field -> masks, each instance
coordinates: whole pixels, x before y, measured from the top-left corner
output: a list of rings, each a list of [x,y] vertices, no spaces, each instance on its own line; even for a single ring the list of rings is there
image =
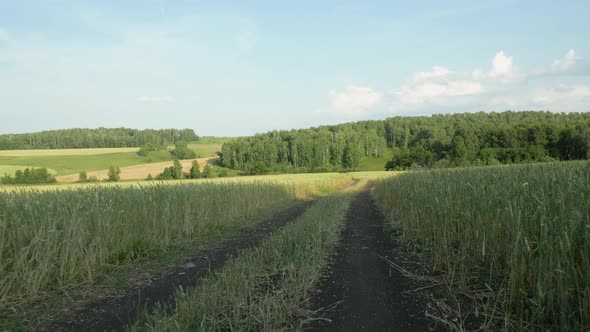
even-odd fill
[[[362,329],[380,330],[402,323],[426,330],[425,309],[438,326],[453,330],[539,330],[584,331],[590,326],[590,162],[564,162],[538,164],[403,172],[367,171],[362,172],[257,176],[173,181],[136,181],[0,187],[0,309],[1,329],[77,330],[91,326],[99,330],[130,328],[139,331],[198,330],[225,330]],[[122,168],[122,179],[144,177],[151,167],[159,172],[171,161]],[[426,276],[405,270],[424,265]],[[119,312],[134,312],[121,319]]]
[[[152,152],[147,156],[140,156],[136,154],[137,148],[114,148],[110,149],[67,149],[45,150],[10,150],[0,151],[0,167],[7,166],[32,167],[43,167],[54,170],[57,176],[68,175],[76,176],[81,171],[98,171],[106,169],[112,165],[123,167],[145,164],[169,161],[172,159],[168,151],[158,151]],[[220,144],[189,144],[189,148],[196,152],[198,157],[203,158],[215,156],[215,152],[219,150],[221,146]]]
[[[492,325],[505,330],[541,330],[584,331],[590,327],[590,185],[590,162],[569,162],[563,163],[443,170],[409,173],[383,181],[376,186],[376,195],[393,226],[401,231],[405,240],[417,250],[431,255],[435,269],[445,272],[448,284],[468,292],[478,304],[479,315]]]
[[[167,161],[129,166],[120,168],[121,172],[120,176],[120,180],[129,180],[144,179],[150,175],[155,178],[162,172],[164,168],[174,165],[172,161]],[[87,172],[87,177],[95,177],[100,181],[108,179],[108,169],[101,170]],[[74,182],[79,180],[79,174],[69,174],[71,175],[57,176],[57,182]],[[210,157],[208,158],[201,158],[195,159],[200,165],[202,171],[207,163],[212,163],[218,158],[214,157]],[[193,160],[180,160],[184,172],[188,172],[192,166]]]
[[[4,308],[25,305],[56,292],[66,293],[73,286],[90,282],[99,278],[104,267],[122,265],[171,247],[202,241],[211,233],[238,227],[242,221],[315,196],[328,193],[349,183],[351,179],[349,175],[327,174],[329,175],[276,177],[238,181],[229,180],[183,184],[154,184],[137,187],[116,187],[94,186],[76,190],[37,192],[39,191],[0,192],[0,258],[0,307]]]

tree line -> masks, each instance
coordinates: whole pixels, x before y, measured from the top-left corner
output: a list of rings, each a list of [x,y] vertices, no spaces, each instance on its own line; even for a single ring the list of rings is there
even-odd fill
[[[14,175],[6,174],[0,177],[0,184],[38,184],[55,183],[57,182],[54,176],[45,168],[27,168],[23,170],[17,170]]]
[[[559,113],[528,111],[517,112],[507,111],[499,113],[487,113],[437,114],[430,116],[404,117],[393,117],[380,121],[367,121],[299,130],[275,131],[235,140],[224,144],[220,153],[221,166],[244,170],[254,173],[263,173],[270,170],[289,172],[328,171],[351,170],[357,168],[362,158],[382,157],[388,148],[393,154],[393,158],[383,167],[391,170],[418,167],[447,167],[503,164],[557,160],[577,160],[590,158],[590,113]]]
[[[124,128],[102,128],[94,129],[69,129],[44,131],[35,133],[15,134],[8,134],[0,135],[0,150],[31,149],[51,149],[74,148],[104,148],[137,147],[149,144],[156,146],[166,146],[181,141],[190,142],[197,141],[199,138],[192,129],[159,129],[161,130],[147,129],[143,130]]]

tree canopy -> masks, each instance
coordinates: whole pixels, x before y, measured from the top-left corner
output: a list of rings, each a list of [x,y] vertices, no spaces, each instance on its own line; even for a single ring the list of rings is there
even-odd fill
[[[380,121],[366,121],[298,130],[268,132],[250,137],[243,137],[224,144],[220,156],[221,166],[257,173],[273,170],[291,172],[307,171],[348,170],[357,168],[362,158],[382,157],[387,149],[392,149],[394,158],[384,166],[390,169],[404,169],[412,167],[439,167],[500,164],[557,160],[590,159],[590,113],[557,113],[528,111],[518,112],[508,111],[500,113],[474,113],[452,114],[412,117],[393,117]]]
[[[190,142],[195,141],[199,138],[192,129],[163,129],[159,130],[147,129],[143,130],[124,128],[111,128],[81,129],[76,129],[54,130],[34,133],[18,134],[8,134],[0,135],[0,150],[31,149],[51,149],[74,148],[103,148],[136,147],[149,145],[154,146],[165,146],[182,141]]]

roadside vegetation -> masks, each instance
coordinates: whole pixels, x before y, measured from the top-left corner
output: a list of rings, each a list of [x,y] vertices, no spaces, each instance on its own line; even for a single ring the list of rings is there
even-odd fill
[[[186,243],[202,241],[209,234],[239,226],[242,220],[255,217],[318,195],[329,193],[352,182],[348,175],[331,174],[327,175],[251,178],[247,181],[229,180],[181,184],[172,182],[168,185],[152,184],[125,187],[89,185],[77,190],[47,191],[43,192],[27,189],[0,193],[0,309],[0,317],[13,315],[36,301],[57,296],[65,296],[78,286],[91,283],[105,273],[109,266],[124,265],[157,252]]]
[[[402,174],[379,182],[375,190],[377,199],[387,217],[413,250],[420,252],[431,258],[435,270],[445,272],[446,280],[451,287],[470,296],[478,305],[472,314],[486,321],[488,328],[493,326],[512,331],[550,330],[555,331],[589,331],[590,324],[590,162],[565,162],[525,165],[426,171]]]
[[[135,331],[264,331],[293,330],[298,327],[291,324],[309,315],[304,306],[311,291],[318,281],[339,239],[350,200],[362,185],[358,185],[343,192],[326,198],[313,205],[299,218],[274,234],[258,246],[244,252],[227,263],[223,269],[202,281],[198,287],[192,290],[181,291],[177,294],[175,309],[171,314],[163,310],[153,315],[146,315],[135,324]]]

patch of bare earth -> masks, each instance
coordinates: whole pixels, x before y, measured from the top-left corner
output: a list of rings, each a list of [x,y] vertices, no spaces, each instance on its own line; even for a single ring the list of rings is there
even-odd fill
[[[428,299],[415,290],[422,286],[393,266],[399,264],[403,265],[400,245],[393,241],[384,229],[384,218],[377,210],[371,198],[369,187],[366,187],[353,201],[347,215],[346,224],[339,247],[336,252],[327,274],[317,287],[316,293],[312,295],[310,309],[316,312],[315,318],[308,324],[304,325],[305,330],[314,331],[414,331],[418,332],[442,330],[426,318]]]

